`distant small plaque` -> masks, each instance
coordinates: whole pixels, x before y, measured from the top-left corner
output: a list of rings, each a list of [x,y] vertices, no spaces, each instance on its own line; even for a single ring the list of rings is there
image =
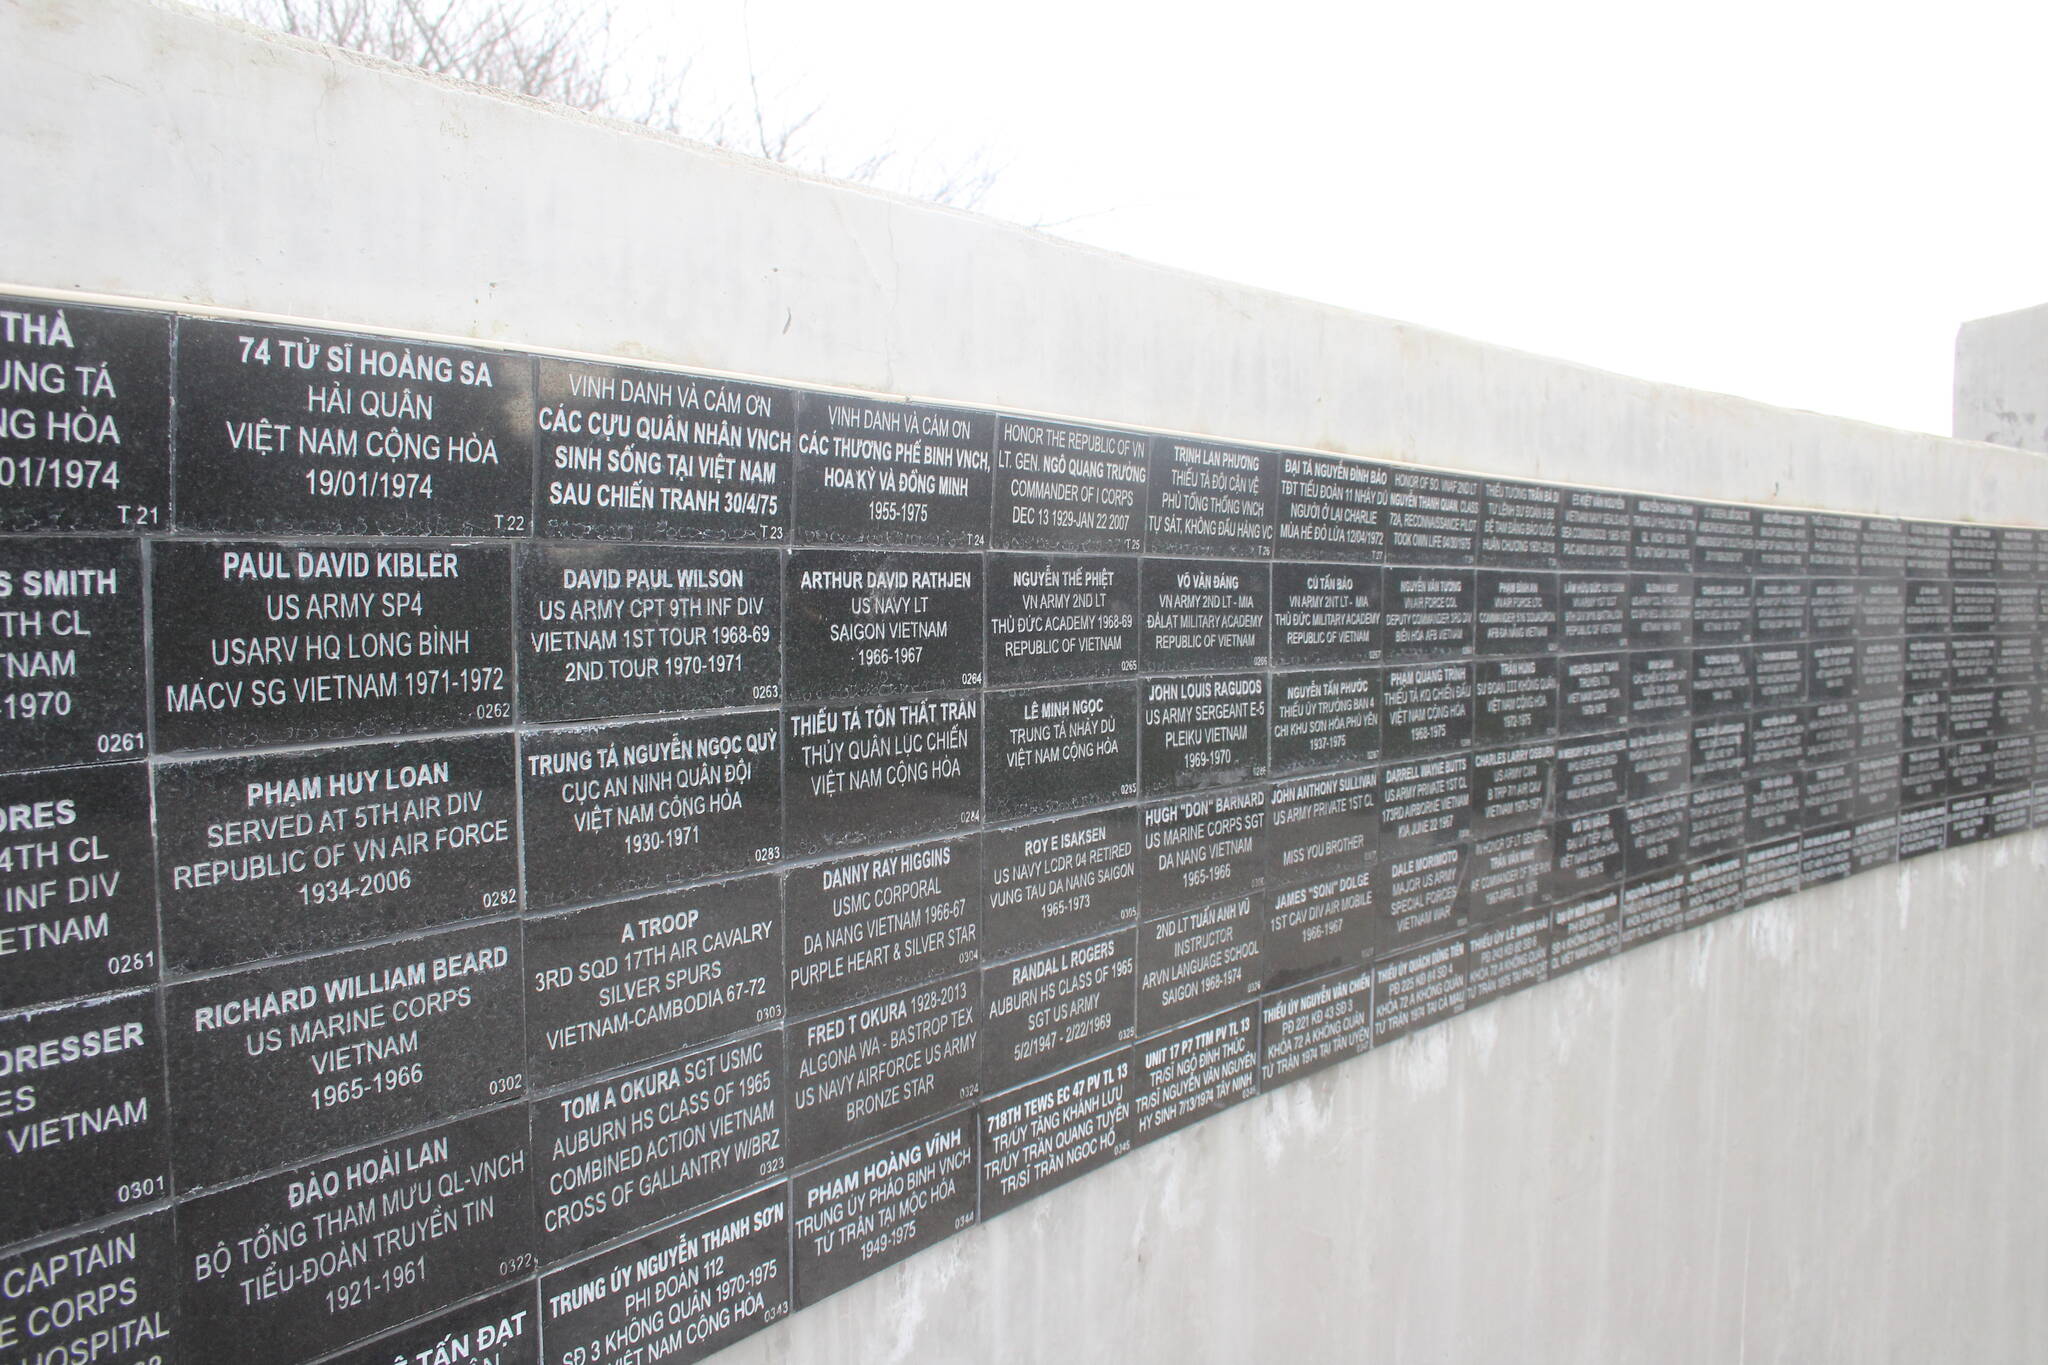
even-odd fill
[[[549,1263],[734,1192],[781,1170],[787,1160],[783,1034],[779,1029],[723,1043],[535,1100],[530,1104],[540,1257]]]
[[[1250,787],[1195,795],[1146,805],[1140,810],[1141,834],[1140,879],[1144,917],[1148,918],[1209,901],[1235,896],[1262,886],[1266,875],[1267,787]]]
[[[1139,918],[1139,871],[1138,816],[1135,807],[1126,806],[1059,819],[987,831],[983,837],[983,954],[988,961],[1000,960],[1055,944],[1090,936]]]
[[[1276,776],[1377,762],[1382,752],[1381,696],[1382,670],[1375,667],[1275,673],[1273,680],[1273,714],[1271,722],[1271,768]]]
[[[1550,739],[1558,733],[1560,694],[1560,661],[1550,657],[1479,659],[1473,665],[1475,710],[1474,742],[1479,746]]]
[[[1690,783],[1696,788],[1740,780],[1745,776],[1748,763],[1749,719],[1743,715],[1698,717],[1689,726],[1690,754],[1688,767]]]
[[[1853,762],[1854,798],[1853,814],[1859,819],[1895,813],[1899,806],[1902,765],[1902,756],[1896,749],[1889,752],[1859,752]]]
[[[1557,575],[1537,572],[1481,571],[1476,576],[1475,652],[1482,657],[1548,653],[1556,648],[1561,637],[1562,624]]]
[[[1544,819],[1551,806],[1557,743],[1547,741],[1479,751],[1473,754],[1472,831],[1475,838],[1483,839],[1508,830],[1525,828]]]
[[[1269,1091],[1368,1050],[1372,1041],[1371,997],[1374,971],[1367,966],[1336,973],[1288,990],[1268,993],[1260,1001],[1259,1074],[1261,1091]]]
[[[1264,986],[1266,912],[1264,895],[1258,893],[1146,920],[1139,928],[1137,952],[1137,1029],[1142,1037],[1258,995]]]
[[[1638,878],[1662,878],[1676,870],[1681,870],[1687,855],[1689,796],[1684,790],[1652,799],[1631,802],[1624,810],[1624,875],[1633,883]]]
[[[1844,879],[1854,872],[1853,846],[1854,832],[1850,827],[1844,825],[1821,829],[1809,829],[1801,837],[1801,888],[1806,889]]]
[[[1860,819],[1853,824],[1850,852],[1852,873],[1860,873],[1896,863],[1899,857],[1899,817],[1894,813]]]
[[[781,542],[788,537],[794,435],[792,390],[716,377],[543,357],[538,362],[538,530],[546,536],[646,541]]]
[[[1759,709],[1753,713],[1751,737],[1751,768],[1758,772],[1776,771],[1798,766],[1806,760],[1808,720],[1804,706],[1792,705],[1768,710]]]
[[[1899,816],[1897,855],[1900,861],[1943,851],[1948,847],[1949,819],[1947,801],[1939,801],[1902,810]]]
[[[1560,567],[1568,572],[1580,573],[1627,570],[1631,535],[1627,494],[1599,490],[1566,488],[1560,518]]]
[[[1147,488],[1149,438],[1140,434],[1008,416],[997,418],[993,542],[995,548],[1136,554],[1142,549],[1143,506]]]
[[[1492,1000],[1548,980],[1551,930],[1550,912],[1538,909],[1474,927],[1468,932],[1466,962],[1468,1008],[1476,1008]]]
[[[1631,566],[1637,570],[1688,573],[1694,568],[1695,545],[1701,510],[1697,504],[1649,495],[1635,495],[1630,498],[1631,526]]]
[[[1802,850],[1800,837],[1795,833],[1771,843],[1752,846],[1744,853],[1743,894],[1745,907],[1795,894],[1800,889]]]
[[[805,1308],[947,1238],[976,1221],[978,1201],[975,1112],[970,1108],[910,1129],[801,1174],[790,1183],[796,1307]]]
[[[1951,585],[1944,579],[1910,579],[1904,586],[1904,633],[1910,636],[1940,637],[1949,634],[1952,612]]]
[[[173,985],[165,990],[174,1159],[182,1187],[205,1186],[429,1122],[445,1114],[519,1096],[523,1089],[520,946],[517,925],[495,924],[293,961]]]
[[[1554,866],[1550,827],[1547,823],[1475,839],[1468,854],[1464,893],[1465,916],[1473,924],[1487,924],[1510,918],[1542,903]]]
[[[1391,469],[1386,465],[1339,455],[1284,451],[1278,457],[1276,557],[1283,559],[1312,559],[1378,564],[1386,559],[1388,507]]]
[[[1689,927],[1708,922],[1743,908],[1743,858],[1739,852],[1709,860],[1695,861],[1686,873],[1685,924]]]
[[[1272,638],[1269,571],[1266,565],[1240,562],[1147,558],[1143,567],[1141,661],[1147,671],[1179,671],[1263,667],[1269,659]]]
[[[1756,708],[1765,709],[1801,703],[1807,699],[1809,645],[1795,643],[1757,646],[1753,658],[1753,700]]]
[[[1816,578],[1812,583],[1809,610],[1809,628],[1813,638],[1823,640],[1851,640],[1856,632],[1862,597],[1862,586],[1857,579],[1845,577]]]
[[[784,948],[788,1009],[793,1018],[841,1008],[860,1000],[893,993],[979,965],[980,841],[969,836],[840,858],[790,869],[785,878],[787,917]]]
[[[276,954],[326,948],[496,914],[516,913],[519,906],[515,754],[510,733],[403,741],[164,763],[154,765],[164,952],[172,968],[190,970],[221,967]]]
[[[1695,567],[1699,572],[1709,574],[1746,574],[1754,569],[1759,547],[1758,509],[1740,505],[1699,503],[1695,535]]]
[[[1204,1119],[1254,1095],[1258,1091],[1259,1007],[1255,1001],[1144,1040],[1130,1051],[1134,1065],[1134,1146],[1155,1139]]]
[[[18,1242],[113,1212],[124,1203],[169,1194],[162,1041],[154,992],[137,993],[0,1017],[0,1118],[7,1140],[0,1148],[0,1181],[10,1193],[0,1204],[0,1241]]]
[[[1472,790],[1471,755],[1461,753],[1386,765],[1381,772],[1379,838],[1383,849],[1431,850],[1461,844],[1470,830]]]
[[[1554,903],[1585,899],[1619,884],[1625,869],[1624,811],[1617,807],[1586,813],[1557,820],[1552,827],[1552,844],[1555,859],[1549,895]]]
[[[979,1094],[979,980],[971,972],[791,1025],[787,1027],[791,1164],[801,1166],[875,1138],[891,1130],[935,1116]]]
[[[1381,912],[1379,901],[1383,891],[1374,872],[1354,872],[1280,888],[1266,894],[1267,920],[1264,935],[1266,989],[1286,987],[1339,968],[1363,963],[1374,949],[1374,925]]]
[[[780,1182],[656,1229],[600,1254],[549,1272],[539,1282],[546,1365],[644,1365],[653,1360],[689,1365],[716,1353],[788,1315],[792,1307],[790,1186]]]
[[[1383,671],[1383,750],[1387,759],[1396,760],[1463,749],[1472,741],[1475,702],[1473,666],[1470,662],[1443,662],[1389,666]]]
[[[1947,845],[1951,848],[1958,848],[1990,838],[1991,828],[1990,795],[1981,793],[1965,797],[1952,797],[1948,804],[1949,825]]]
[[[1469,848],[1464,843],[1440,847],[1390,851],[1382,860],[1385,888],[1375,950],[1383,952],[1446,935],[1465,925],[1464,895]]]
[[[155,880],[148,778],[144,764],[0,776],[0,809],[6,812],[7,839],[0,851],[0,1006],[10,1010],[69,997],[99,994],[126,986],[154,984],[158,976]]]
[[[1688,793],[1688,854],[1696,860],[1741,852],[1746,837],[1748,813],[1747,785],[1739,779],[1714,786],[1695,786]]]
[[[1610,957],[1618,950],[1620,933],[1620,893],[1614,890],[1607,890],[1558,905],[1552,912],[1552,933],[1550,949],[1550,972],[1553,977]]]
[[[1898,578],[1904,575],[1909,542],[1904,523],[1894,518],[1862,518],[1858,548],[1858,570],[1861,575]]]
[[[1998,528],[1980,524],[1964,523],[1948,527],[1950,540],[1949,575],[1955,578],[1986,578],[1994,576],[1998,570]]]
[[[1112,1049],[1135,1038],[1136,930],[1128,929],[982,969],[983,1032],[981,1078],[983,1093],[998,1093]]]
[[[1119,676],[1139,670],[1138,559],[997,554],[987,556],[987,669],[991,685],[1028,684]]]
[[[1162,435],[1152,438],[1144,536],[1148,554],[1216,555],[1238,558],[1265,558],[1273,553],[1278,472],[1276,452],[1206,444],[1182,438]]]
[[[968,693],[784,709],[788,751],[784,800],[788,836],[784,857],[801,857],[979,826],[982,819],[982,698]]]
[[[1807,653],[1807,691],[1809,699],[1815,701],[1845,701],[1856,696],[1856,675],[1857,655],[1855,643],[1851,640],[1816,641]]]
[[[1700,647],[1741,645],[1751,642],[1755,626],[1755,604],[1751,591],[1751,579],[1746,575],[1700,576],[1693,579],[1693,644]]]
[[[1282,561],[1272,566],[1273,658],[1280,667],[1377,663],[1383,656],[1383,572],[1377,568]]]
[[[1693,612],[1691,578],[1684,574],[1637,573],[1630,575],[1627,602],[1627,643],[1637,649],[1681,648],[1691,644]]]
[[[1448,474],[1396,466],[1391,470],[1387,508],[1388,545],[1387,556],[1390,563],[1470,565],[1476,561],[1480,511],[1480,481]]]
[[[1389,567],[1384,573],[1385,605],[1383,628],[1386,658],[1392,662],[1431,661],[1469,656],[1473,653],[1476,606],[1476,581],[1474,572],[1444,567],[1428,568]]]
[[[1854,575],[1859,573],[1859,554],[1862,519],[1853,515],[1809,513],[1810,534],[1808,562],[1811,571],[1820,574]]]
[[[1682,724],[1690,718],[1693,695],[1692,667],[1694,658],[1702,651],[1690,651],[1680,648],[1660,648],[1632,651],[1629,662],[1629,719],[1635,725]]]
[[[1813,533],[1811,514],[1799,511],[1765,508],[1759,511],[1757,569],[1762,573],[1801,574],[1809,572]]]
[[[1461,937],[1416,948],[1377,963],[1374,970],[1373,1020],[1374,1046],[1379,1046],[1462,1013],[1467,1007],[1467,941]]]
[[[680,710],[710,710],[779,700],[782,694],[782,601],[779,557],[774,550],[732,550],[536,542],[523,546],[518,571],[521,720],[540,722],[611,718]]]
[[[894,545],[944,549],[980,549],[987,544],[991,499],[991,464],[995,419],[991,413],[802,390],[796,395],[796,452],[793,484],[795,537],[809,543]]]
[[[2000,633],[2015,634],[2032,632],[2038,622],[2042,607],[2042,593],[2040,585],[2031,581],[2002,581],[1997,588],[1997,606],[1995,627]]]
[[[1551,485],[1495,480],[1483,482],[1478,558],[1480,565],[1546,571],[1557,567],[1560,523],[1565,490]]]
[[[1569,655],[1622,648],[1629,642],[1628,617],[1630,579],[1624,574],[1593,574],[1564,572],[1559,579],[1561,630],[1560,648]]]
[[[143,580],[139,545],[127,541],[32,538],[0,541],[0,677],[0,767],[12,770],[143,758],[146,704],[143,665]]]
[[[503,546],[162,542],[153,545],[153,648],[156,742],[161,751],[313,742],[507,723],[513,718],[509,550]]]
[[[1276,782],[1271,789],[1269,831],[1266,842],[1268,882],[1276,886],[1371,871],[1378,859],[1377,812],[1381,773],[1376,767],[1347,772]]]
[[[1625,950],[1670,935],[1685,927],[1686,872],[1683,867],[1637,881],[1631,880],[1623,891],[1620,947]]]
[[[1943,799],[1947,795],[1949,784],[1948,749],[1941,745],[1927,748],[1906,750],[1900,756],[1900,800],[1903,805],[1915,806]]]
[[[1807,745],[1804,761],[1808,766],[1844,761],[1856,750],[1857,719],[1853,702],[1832,699],[1811,705],[1807,709]]]
[[[537,1365],[541,1358],[540,1329],[533,1285],[524,1284],[437,1315],[332,1360],[328,1365],[415,1365],[419,1362],[433,1362],[437,1365]]]
[[[532,1269],[532,1183],[524,1108],[512,1105],[287,1170],[179,1205],[179,1259],[185,1271],[182,1330],[191,1342],[205,1342],[206,1360],[239,1365],[310,1359],[455,1301],[498,1286]]]
[[[1560,815],[1574,815],[1619,804],[1626,797],[1628,774],[1628,735],[1624,732],[1561,741],[1557,747],[1554,786],[1554,810]]]
[[[1133,1066],[1129,1049],[1121,1050],[982,1102],[979,1109],[982,1219],[992,1218],[1130,1151],[1135,1129]]]
[[[177,329],[175,505],[179,530],[258,535],[455,536],[514,535],[531,529],[535,399],[530,356],[411,339],[185,317]]]
[[[1905,632],[1905,590],[1903,582],[1896,578],[1872,576],[1859,579],[1856,632],[1863,637],[1899,636]]]
[[[1689,768],[1691,729],[1682,721],[1677,723],[1635,728],[1628,734],[1628,761],[1627,800],[1636,801],[1682,792],[1690,780]]]
[[[558,908],[741,871],[755,863],[775,860],[782,836],[779,714],[773,709],[641,722],[528,731],[522,735],[522,801],[529,907],[535,909]]]
[[[179,1258],[172,1227],[172,1213],[166,1209],[70,1236],[35,1249],[0,1258],[0,1342],[18,1362],[90,1362],[94,1365],[145,1365],[180,1359]]]
[[[527,1063],[531,1082],[543,1089],[681,1050],[689,1046],[781,1020],[784,1012],[782,879],[766,873],[525,920]]]
[[[1144,795],[1154,797],[1194,789],[1228,785],[1264,776],[1267,768],[1268,706],[1266,675],[1258,673],[1223,673],[1193,676],[1146,678],[1141,697],[1141,779]]]
[[[987,692],[986,749],[987,818],[998,821],[1041,816],[1138,796],[1138,682],[1132,680]]]
[[[0,296],[0,371],[7,374],[8,407],[0,418],[0,531],[157,531],[165,526],[168,502],[170,321],[168,314],[80,306],[67,302]]]
[[[787,696],[796,703],[979,686],[983,676],[983,577],[981,555],[819,549],[793,551],[788,562],[785,611]]]
[[[2007,526],[1995,528],[1996,542],[1996,572],[1999,577],[2015,579],[2032,579],[2037,572],[2039,548],[2038,534],[2035,528]]]
[[[1628,693],[1630,681],[1630,656],[1626,653],[1609,653],[1566,656],[1559,661],[1559,736],[1569,736],[1601,732],[1625,726],[1628,720]]]
[[[1998,584],[1988,580],[1959,580],[1950,583],[1950,604],[1949,629],[1952,636],[1991,634],[1998,626]]]
[[[1856,644],[1854,691],[1859,703],[1884,698],[1897,699],[1903,690],[1905,667],[1905,641],[1901,638],[1857,639]]]

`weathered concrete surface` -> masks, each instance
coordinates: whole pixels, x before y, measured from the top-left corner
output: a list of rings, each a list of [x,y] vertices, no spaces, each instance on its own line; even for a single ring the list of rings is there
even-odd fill
[[[736,1347],[730,1362],[1163,1361],[2037,1361],[2048,1357],[2048,1101],[2043,1079],[2048,841],[2036,835],[1948,854],[1763,908],[1511,999],[1170,1138]],[[437,82],[135,0],[0,0],[0,277],[10,281],[557,346],[1495,471],[1854,510],[2048,523],[2048,468],[2033,454],[1882,429],[1641,382],[1143,264],[880,194],[821,184],[684,143]]]
[[[1952,430],[1957,438],[1998,443],[2037,452],[2048,452],[2048,304],[1968,322],[1960,328],[1956,348]]]

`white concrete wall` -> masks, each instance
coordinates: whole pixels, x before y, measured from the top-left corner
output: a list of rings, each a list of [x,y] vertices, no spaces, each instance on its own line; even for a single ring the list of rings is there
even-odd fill
[[[2048,452],[2048,304],[1964,323],[1959,332],[1956,351],[1952,432],[1960,438],[2000,443],[2036,452]]]
[[[767,1331],[726,1357],[740,1362],[1145,1361],[2038,1361],[2048,1357],[2048,1082],[2043,1069],[2048,942],[2041,892],[2048,840],[2032,835],[1949,853],[1743,914],[1501,1002],[1163,1141]],[[0,0],[0,281],[571,348],[1492,471],[1847,510],[2048,523],[2048,469],[2038,455],[1892,431],[1646,383],[1134,262],[944,210],[797,177],[670,139],[447,85],[138,0]]]

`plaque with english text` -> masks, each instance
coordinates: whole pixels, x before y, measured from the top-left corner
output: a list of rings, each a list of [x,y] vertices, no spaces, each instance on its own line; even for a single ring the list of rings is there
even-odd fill
[[[986,667],[990,684],[1000,686],[1115,677],[1139,671],[1139,560],[1133,557],[996,554],[987,557]]]
[[[0,922],[0,1010],[12,1010],[54,1000],[155,983],[159,972],[148,776],[142,763],[0,776],[0,809],[6,816],[6,841],[0,845],[0,902],[7,910]]]
[[[995,1094],[1117,1047],[1135,1037],[1137,929],[1117,932],[982,969],[982,1092]]]
[[[1140,1145],[1204,1119],[1254,1095],[1258,1090],[1259,1010],[1255,1002],[1183,1025],[1177,1029],[1145,1039],[1131,1049],[1134,1075],[1134,1145]]]
[[[1047,946],[1098,934],[1139,917],[1139,870],[1138,813],[1134,806],[1123,807],[985,832],[982,843],[983,889],[982,947],[985,960],[998,961]]]
[[[1149,438],[1141,434],[1065,424],[1033,418],[997,417],[992,542],[994,548],[1135,554],[1143,548],[1143,516],[1148,484]]]
[[[1284,561],[1272,565],[1273,657],[1278,666],[1346,665],[1380,661],[1383,651],[1382,573],[1378,568]]]
[[[148,1365],[181,1359],[180,1273],[170,1211],[165,1209],[79,1233],[0,1259],[0,1340],[20,1361],[90,1361],[97,1365]]]
[[[789,1013],[799,1018],[901,990],[978,965],[981,875],[979,839],[965,837],[850,856],[793,868],[784,876],[787,913],[784,954]]]
[[[1269,731],[1267,677],[1258,673],[1226,673],[1144,679],[1141,692],[1141,790],[1148,797],[1239,783],[1266,775]]]
[[[980,981],[973,971],[786,1026],[791,1164],[802,1166],[905,1125],[928,1119],[976,1096],[980,1090]]]
[[[143,758],[145,709],[142,566],[137,545],[118,541],[26,538],[0,542],[0,769],[17,770]]]
[[[981,685],[983,675],[982,558],[972,554],[909,554],[864,550],[799,550],[789,556],[786,586],[786,672],[789,699],[799,703]]]

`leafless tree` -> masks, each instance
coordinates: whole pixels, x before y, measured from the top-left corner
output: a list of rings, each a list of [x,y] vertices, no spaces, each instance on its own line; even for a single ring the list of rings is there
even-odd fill
[[[844,159],[818,149],[809,138],[823,107],[817,104],[793,113],[772,109],[750,60],[746,89],[723,100],[704,100],[691,82],[691,62],[671,63],[628,77],[611,6],[579,0],[207,0],[215,7],[284,32],[396,60],[432,72],[700,139],[722,148],[848,180],[885,186],[942,204],[974,208],[987,197],[1001,173],[985,156],[931,165],[888,149]]]

